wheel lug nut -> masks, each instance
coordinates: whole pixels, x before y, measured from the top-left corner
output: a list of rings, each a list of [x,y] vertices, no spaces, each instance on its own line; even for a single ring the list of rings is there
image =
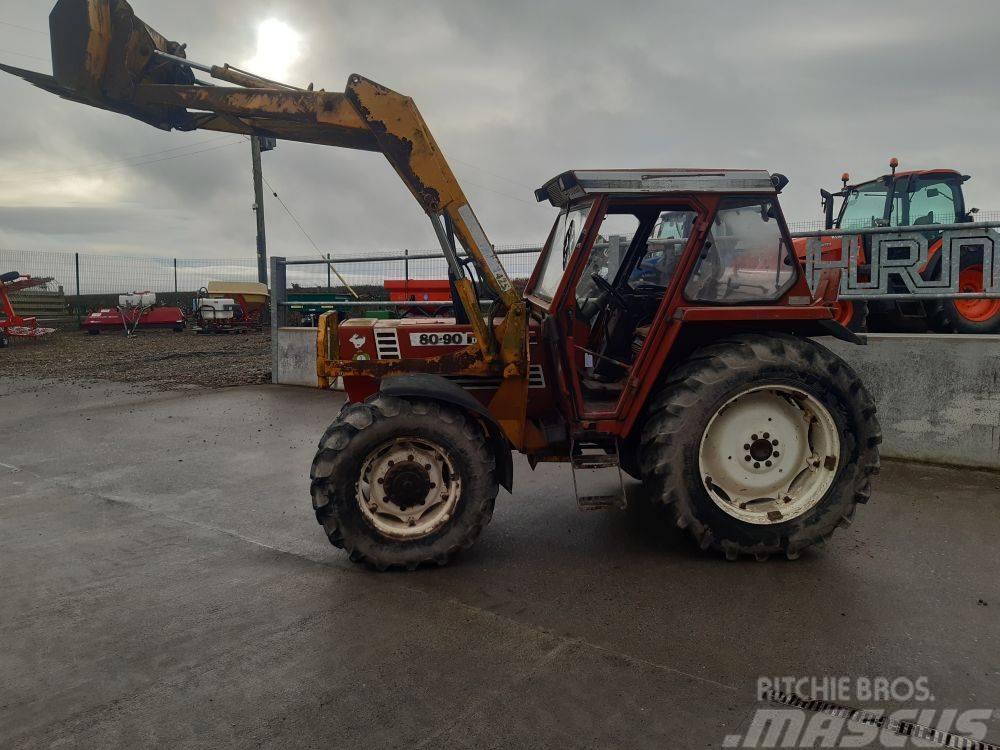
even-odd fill
[[[758,469],[760,468],[760,464],[759,462],[755,462],[753,467]]]
[[[776,450],[773,454],[774,457],[779,457],[780,455],[781,454],[777,451]]]
[[[753,434],[751,437],[751,439],[755,441],[758,439],[758,435],[757,434]]]
[[[770,436],[769,433],[765,432],[764,434],[763,432],[763,438],[765,439],[769,439]]]
[[[377,481],[379,485],[384,484],[384,479],[382,478],[379,478]]]
[[[748,456],[745,456],[745,461],[749,462],[752,460],[750,455],[746,455]]]
[[[744,450],[749,450],[750,448],[750,444],[748,443],[743,445]]]
[[[776,439],[775,439],[771,441],[773,446],[777,446],[779,443],[780,442]]]
[[[432,467],[431,468],[431,464],[425,464],[424,466],[425,470],[430,471]]]
[[[767,467],[771,467],[772,466],[772,462],[769,460],[765,462],[765,466]]]

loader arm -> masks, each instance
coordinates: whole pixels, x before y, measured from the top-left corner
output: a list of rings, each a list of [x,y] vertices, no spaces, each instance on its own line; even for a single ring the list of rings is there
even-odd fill
[[[0,69],[63,98],[130,116],[160,129],[190,131],[199,129],[268,137],[383,153],[429,218],[456,281],[457,291],[474,330],[482,358],[509,377],[527,377],[526,320],[524,302],[505,271],[449,165],[412,100],[359,75],[350,75],[344,94],[298,88],[268,80],[230,66],[206,66],[187,60],[184,46],[170,41],[136,17],[126,0],[59,0],[50,15],[53,61],[53,76],[1,65]],[[473,282],[466,277],[450,234],[451,230],[480,275],[506,309],[506,316],[494,331],[484,317]],[[230,86],[215,85],[195,78],[195,71],[201,71]]]

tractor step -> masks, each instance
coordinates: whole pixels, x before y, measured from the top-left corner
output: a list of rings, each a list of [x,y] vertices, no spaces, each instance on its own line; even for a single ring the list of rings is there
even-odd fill
[[[618,452],[617,443],[605,444],[586,441],[574,441],[571,445],[570,461],[573,474],[574,491],[580,510],[608,510],[615,509],[624,510],[627,505]],[[607,494],[596,494],[580,495],[581,484],[589,490],[596,489],[605,489]]]

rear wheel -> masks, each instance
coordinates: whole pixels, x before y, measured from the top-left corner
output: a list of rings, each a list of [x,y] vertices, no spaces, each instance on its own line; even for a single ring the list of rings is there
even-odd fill
[[[380,570],[398,566],[412,570],[424,563],[446,564],[455,553],[471,545],[491,518],[498,487],[494,472],[495,462],[482,429],[459,411],[431,402],[378,396],[365,403],[347,405],[322,438],[311,470],[313,503],[318,521],[323,525],[332,544],[347,551],[352,561],[362,562]]]
[[[933,329],[944,332],[971,333],[1000,333],[1000,299],[947,299],[931,303],[928,310],[928,317]],[[959,291],[967,293],[984,293],[983,267],[981,253],[974,253],[963,259],[960,267],[959,278]]]
[[[829,538],[837,527],[851,522],[857,503],[868,501],[871,476],[878,471],[881,436],[872,399],[847,364],[815,342],[784,334],[745,334],[701,349],[680,367],[651,401],[641,439],[641,467],[650,497],[678,527],[689,529],[704,549],[715,548],[732,560],[745,553],[763,559],[774,553],[796,558],[803,549]]]

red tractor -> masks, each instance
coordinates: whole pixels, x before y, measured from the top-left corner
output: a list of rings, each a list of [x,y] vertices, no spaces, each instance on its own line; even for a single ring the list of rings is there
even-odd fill
[[[513,450],[530,462],[569,462],[575,474],[608,471],[617,482],[610,493],[588,482],[578,500],[583,508],[623,506],[622,469],[644,483],[643,496],[664,516],[725,557],[782,555],[793,558],[853,519],[857,503],[868,501],[881,438],[874,402],[850,366],[812,338],[825,335],[858,340],[832,319],[840,271],[825,271],[812,294],[795,254],[777,196],[788,180],[764,171],[697,169],[569,171],[550,180],[535,195],[555,207],[556,218],[526,290],[515,287],[414,101],[360,75],[350,76],[344,93],[281,85],[237,69],[188,61],[184,45],[169,41],[135,17],[125,0],[60,0],[51,16],[54,76],[0,67],[62,97],[131,116],[162,129],[205,129],[281,138],[382,153],[428,217],[451,271],[455,309],[463,318],[338,321],[335,312],[323,315],[318,331],[318,374],[327,383],[342,376],[350,400],[321,439],[311,470],[313,512],[333,544],[376,569],[442,564],[473,543],[491,518],[499,488],[513,489]],[[204,85],[194,69],[232,86]]]
[[[822,190],[826,229],[845,230],[885,227],[913,228],[926,236],[929,248],[927,262],[917,270],[925,280],[940,279],[942,235],[937,226],[970,223],[978,209],[967,207],[962,187],[970,177],[952,169],[935,169],[897,172],[898,161],[893,158],[890,162],[891,173],[865,182],[849,184],[850,176],[844,172],[842,189],[834,193]],[[1000,333],[1000,298],[921,299],[902,299],[838,300],[836,320],[852,330],[896,330],[911,329],[963,333]],[[983,255],[981,251],[962,254],[957,291],[968,294],[984,293]],[[842,236],[823,237],[822,254],[824,261],[843,258],[844,244]],[[858,261],[863,275],[870,256],[870,235],[859,234]],[[805,238],[795,238],[796,255],[804,262],[807,254]],[[894,278],[888,291],[900,296],[907,290]],[[841,198],[839,210],[834,205],[835,198]]]

